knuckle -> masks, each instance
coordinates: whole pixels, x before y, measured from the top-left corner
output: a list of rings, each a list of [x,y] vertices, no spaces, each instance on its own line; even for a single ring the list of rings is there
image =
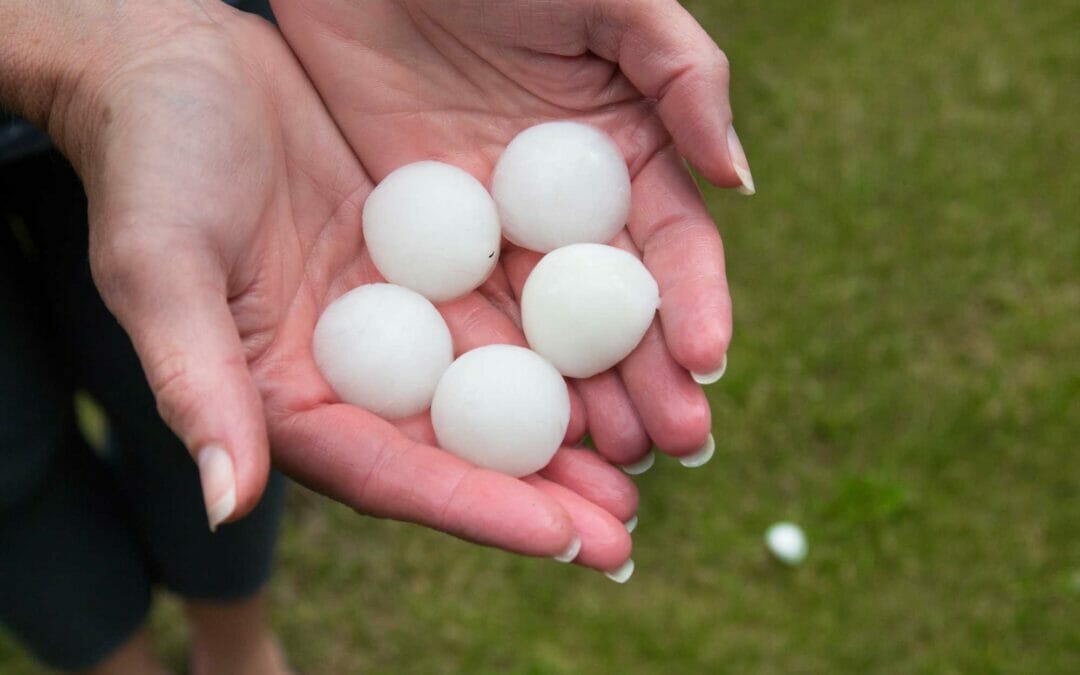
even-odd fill
[[[90,241],[90,259],[92,278],[107,303],[118,303],[137,290],[142,282],[155,272],[159,244],[144,227],[116,220],[107,224],[92,226]]]
[[[150,361],[145,369],[148,381],[155,396],[159,415],[175,432],[189,427],[197,415],[200,404],[200,398],[192,376],[188,360],[184,355],[178,352],[169,352]]]
[[[726,75],[730,73],[730,60],[726,53],[716,45],[714,43],[710,60],[713,68],[723,74]]]
[[[655,435],[659,445],[666,451],[682,454],[696,450],[704,443],[711,428],[711,412],[707,404],[703,401],[678,405],[668,406],[664,412],[660,430]]]
[[[612,431],[612,440],[608,443],[621,454],[630,457],[640,458],[648,452],[651,446],[651,440],[638,423],[623,425]]]
[[[363,513],[382,518],[395,517],[399,515],[393,494],[394,482],[386,480],[386,476],[402,450],[387,438],[371,439],[367,445],[365,461],[358,467],[358,474],[352,498],[352,506]],[[406,448],[416,444],[412,441],[408,441]]]
[[[450,486],[439,504],[435,507],[431,518],[433,527],[441,531],[450,533],[457,532],[467,535],[467,529],[463,529],[460,520],[460,505],[469,485],[471,472],[463,472]]]

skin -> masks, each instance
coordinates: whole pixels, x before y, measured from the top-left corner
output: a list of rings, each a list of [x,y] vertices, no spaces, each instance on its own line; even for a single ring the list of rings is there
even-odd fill
[[[641,346],[614,370],[573,383],[569,444],[589,430],[603,456],[615,463],[635,462],[655,443],[675,456],[691,453],[703,443],[711,424],[706,400],[687,372],[714,370],[727,350],[732,325],[721,241],[683,164],[684,156],[717,186],[740,184],[727,141],[730,117],[725,56],[673,0],[567,0],[563,2],[416,2],[313,0],[275,3],[284,33],[211,0],[39,2],[0,1],[0,22],[12,36],[0,46],[0,101],[47,129],[81,175],[90,201],[91,261],[96,283],[109,307],[133,340],[164,419],[194,454],[211,445],[226,449],[235,475],[236,505],[228,519],[240,518],[259,501],[271,462],[301,482],[370,515],[420,523],[469,540],[528,555],[553,556],[580,538],[578,564],[609,571],[628,559],[632,542],[622,523],[636,513],[638,496],[632,482],[595,452],[565,446],[542,473],[519,480],[480,470],[436,448],[427,415],[392,423],[337,401],[313,364],[310,340],[315,321],[331,300],[360,283],[381,280],[361,242],[360,209],[373,184],[399,165],[421,159],[448,160],[486,181],[501,149],[519,130],[543,120],[569,117],[601,127],[617,140],[632,170],[634,194],[628,232],[614,243],[641,256],[659,282],[664,306]],[[538,255],[506,245],[492,279],[477,292],[441,307],[459,352],[493,342],[522,343],[517,296]],[[190,608],[195,623],[216,621],[216,608]]]
[[[529,555],[554,556],[569,548],[576,535],[583,543],[578,563],[604,570],[619,566],[630,554],[630,540],[621,523],[637,509],[636,488],[614,468],[571,451],[566,460],[581,479],[559,483],[566,470],[520,480],[476,468],[435,447],[427,415],[392,423],[338,401],[312,362],[311,337],[316,319],[331,300],[355,285],[380,279],[361,243],[360,212],[374,182],[339,131],[281,35],[269,25],[218,3],[169,5],[130,3],[101,20],[114,29],[114,39],[62,80],[43,122],[82,175],[90,202],[90,256],[96,284],[109,307],[131,337],[165,420],[195,454],[210,445],[224,447],[233,463],[237,501],[230,520],[240,517],[256,505],[272,462],[298,480],[367,514],[419,523],[474,541]],[[488,342],[521,340],[516,328],[503,312],[485,312],[489,301],[476,294],[442,307],[459,351]],[[580,402],[575,426],[583,430]]]
[[[310,335],[322,308],[352,286],[380,279],[364,249],[359,225],[361,207],[374,182],[404,162],[425,158],[448,160],[486,179],[500,150],[517,131],[543,119],[573,117],[606,129],[623,148],[632,172],[635,194],[626,246],[640,254],[659,282],[665,306],[642,345],[615,371],[576,384],[572,441],[590,418],[603,454],[618,462],[641,457],[651,440],[676,455],[699,448],[710,428],[708,405],[686,370],[710,370],[720,362],[730,338],[730,312],[719,237],[679,157],[680,151],[717,185],[738,184],[725,138],[729,121],[726,60],[701,29],[675,2],[453,3],[317,1],[277,3],[286,44],[271,26],[215,2],[117,3],[69,25],[74,40],[101,26],[109,37],[70,62],[52,53],[50,86],[13,96],[17,108],[49,129],[84,179],[90,203],[92,269],[103,297],[133,340],[164,418],[195,454],[210,445],[224,447],[233,462],[237,500],[229,519],[241,517],[258,502],[271,461],[298,480],[367,514],[419,523],[479,543],[529,555],[554,556],[581,538],[580,564],[606,571],[624,563],[631,541],[621,523],[637,510],[637,490],[618,470],[591,454],[567,447],[548,471],[520,480],[484,471],[434,447],[427,416],[392,423],[337,401],[311,360]],[[441,307],[459,351],[496,341],[522,344],[515,295],[536,256],[508,246],[492,279],[481,291]],[[18,23],[20,7],[4,3],[17,37],[34,32],[34,21]]]
[[[664,301],[658,319],[641,346],[616,369],[574,384],[587,412],[589,429],[600,453],[619,464],[638,461],[654,443],[675,456],[690,454],[702,446],[712,426],[707,400],[686,371],[710,372],[719,365],[731,337],[731,312],[720,238],[683,163],[680,152],[717,185],[740,186],[726,140],[731,119],[726,58],[699,25],[676,2],[593,0],[527,2],[522,0],[402,1],[303,0],[273,3],[281,28],[358,158],[375,181],[405,163],[433,157],[463,167],[486,183],[503,148],[521,129],[546,120],[568,118],[598,126],[617,140],[631,169],[634,195],[628,233],[616,243],[641,256],[658,281]],[[500,270],[479,292],[516,321],[516,302],[525,278],[541,256],[506,243]]]

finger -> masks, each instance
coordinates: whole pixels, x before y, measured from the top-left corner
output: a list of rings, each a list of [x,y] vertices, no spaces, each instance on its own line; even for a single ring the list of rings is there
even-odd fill
[[[585,379],[575,380],[574,384],[584,402],[589,423],[589,432],[598,453],[611,462],[622,465],[632,464],[641,460],[650,450],[652,442],[618,373],[612,369]]]
[[[423,412],[403,419],[391,420],[392,424],[404,435],[408,438],[416,442],[434,446],[438,445],[435,435],[429,409]]]
[[[559,503],[570,516],[580,541],[580,550],[573,562],[605,572],[619,569],[629,561],[632,548],[631,537],[625,525],[608,512],[572,490],[536,475],[521,479]]]
[[[738,186],[746,194],[754,194],[754,184],[746,157],[733,126],[729,94],[729,64],[726,56],[695,19],[674,0],[647,0],[636,2],[601,0],[595,4],[598,17],[586,23],[588,46],[591,51],[618,64],[630,81],[645,95],[657,100],[657,109],[679,150],[709,181],[721,186]]]
[[[92,238],[91,254],[94,279],[106,303],[131,338],[164,421],[184,443],[198,463],[210,528],[244,515],[258,503],[269,473],[269,453],[261,398],[250,373],[243,348],[227,301],[225,273],[217,256],[202,243],[181,236],[168,239],[161,228],[153,232],[137,225],[125,229],[110,223],[111,234]]]
[[[511,287],[520,303],[521,293],[528,276],[542,258],[544,254],[513,246],[507,248],[504,252],[501,260]]]
[[[568,382],[568,392],[571,406],[570,420],[564,438],[564,444],[571,445],[578,445],[583,439],[588,430],[588,424],[587,407],[580,394],[577,389]]]
[[[440,304],[438,308],[449,328],[454,342],[454,354],[458,355],[479,347],[494,344],[506,344],[527,347],[525,338],[521,331],[507,315],[497,309],[481,294],[473,292],[453,301]]]
[[[454,340],[454,353],[458,355],[475,348],[491,344],[511,344],[527,348],[525,337],[509,316],[495,307],[487,298],[478,293],[471,293],[457,300],[442,304],[438,308],[446,321]],[[584,435],[587,425],[586,408],[578,393],[568,386],[571,409],[570,419],[564,441],[571,444],[579,442]]]
[[[503,265],[497,265],[490,276],[478,290],[491,304],[508,317],[520,333],[522,328],[520,308]]]
[[[444,451],[407,438],[390,423],[362,409],[343,404],[332,404],[295,414],[274,424],[275,461],[284,471],[322,493],[371,515],[421,524],[475,542],[527,555],[556,556],[570,548],[576,535],[570,517],[559,501],[515,478],[477,468]]]
[[[606,510],[618,519],[626,521],[636,514],[639,501],[638,489],[628,477],[590,450],[578,447],[562,446],[547,465],[540,471],[540,475],[573,491]],[[429,415],[421,414],[406,419],[393,421],[394,426],[412,441],[435,446],[437,442],[433,431]]]
[[[564,447],[559,450],[548,465],[539,472],[542,477],[569,489],[605,510],[621,522],[626,522],[638,512],[639,492],[633,482],[624,474],[593,452],[584,448]]]
[[[674,360],[668,348],[668,341],[658,321],[654,320],[638,345],[617,367],[625,387],[649,435],[659,448],[680,458],[703,452],[711,425],[711,413],[706,396],[686,370]],[[640,255],[629,233],[623,229],[610,243],[634,255]],[[632,469],[624,464],[624,469],[633,473],[643,472],[652,465],[652,457],[647,455],[645,459]],[[661,307],[666,300],[661,292]]]
[[[661,450],[678,457],[686,457],[702,450],[710,437],[711,413],[708,402],[700,386],[694,382],[689,373],[673,359],[667,349],[659,321],[654,321],[637,348],[617,366],[621,376],[649,435]]]
[[[668,348],[677,362],[692,372],[704,374],[716,371],[724,361],[732,333],[732,307],[726,277],[722,243],[716,226],[712,221],[697,188],[674,149],[669,147],[653,156],[633,180],[632,206],[628,229],[636,247],[643,252],[644,262],[657,281],[661,297],[660,315]]]

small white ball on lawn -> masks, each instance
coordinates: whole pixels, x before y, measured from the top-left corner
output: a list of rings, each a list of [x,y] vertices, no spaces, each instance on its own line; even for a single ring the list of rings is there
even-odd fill
[[[569,244],[582,242],[605,243],[610,241],[626,222],[630,207],[631,183],[625,160],[615,142],[602,131],[586,124],[567,121],[542,123],[522,131],[508,145],[495,166],[492,181],[492,194],[498,207],[504,234],[508,240],[525,248],[544,253]]]
[[[621,249],[600,244],[576,244],[560,248],[544,256],[527,279],[522,292],[521,305],[523,326],[529,345],[553,364],[564,375],[580,378],[590,377],[617,364],[637,346],[647,330],[659,305],[658,287],[653,277],[636,257]]]
[[[808,546],[805,534],[799,526],[789,522],[778,522],[769,527],[765,536],[766,545],[770,552],[779,560],[790,565],[798,565],[807,557]]]
[[[316,323],[313,340],[313,354],[320,371],[342,401],[364,408],[385,418],[396,419],[419,413],[429,406],[439,379],[453,361],[452,339],[446,323],[431,302],[412,290],[391,284],[376,283],[361,286],[347,292],[328,306]]]
[[[533,473],[546,466],[561,444],[569,423],[570,405],[567,384],[555,368],[536,353],[521,347],[509,345],[490,345],[465,352],[447,369],[437,387],[431,409],[433,427],[440,446],[476,465],[517,477]]]
[[[363,208],[363,231],[365,241],[375,266],[388,281],[411,288],[434,302],[448,301],[472,291],[484,282],[497,262],[500,248],[501,234],[497,210],[491,197],[482,184],[462,169],[437,161],[422,161],[400,167],[384,178],[368,197]]]

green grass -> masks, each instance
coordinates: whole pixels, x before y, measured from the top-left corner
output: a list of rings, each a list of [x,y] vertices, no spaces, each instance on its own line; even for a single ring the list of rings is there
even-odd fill
[[[635,535],[636,576],[623,587],[585,570],[479,549],[418,528],[364,518],[306,492],[294,491],[273,588],[275,622],[296,665],[306,673],[1080,673],[1080,114],[1080,7],[1065,0],[1038,2],[688,2],[688,6],[725,48],[733,64],[733,103],[760,193],[751,200],[709,188],[707,197],[725,238],[737,325],[728,374],[711,392],[719,450],[707,468],[689,471],[668,460],[641,478],[641,524]],[[806,528],[812,549],[804,566],[789,570],[767,559],[760,538],[771,521],[792,519]],[[185,654],[175,603],[155,613],[156,636],[174,664]],[[0,673],[22,673],[29,666],[11,642],[0,641]]]

